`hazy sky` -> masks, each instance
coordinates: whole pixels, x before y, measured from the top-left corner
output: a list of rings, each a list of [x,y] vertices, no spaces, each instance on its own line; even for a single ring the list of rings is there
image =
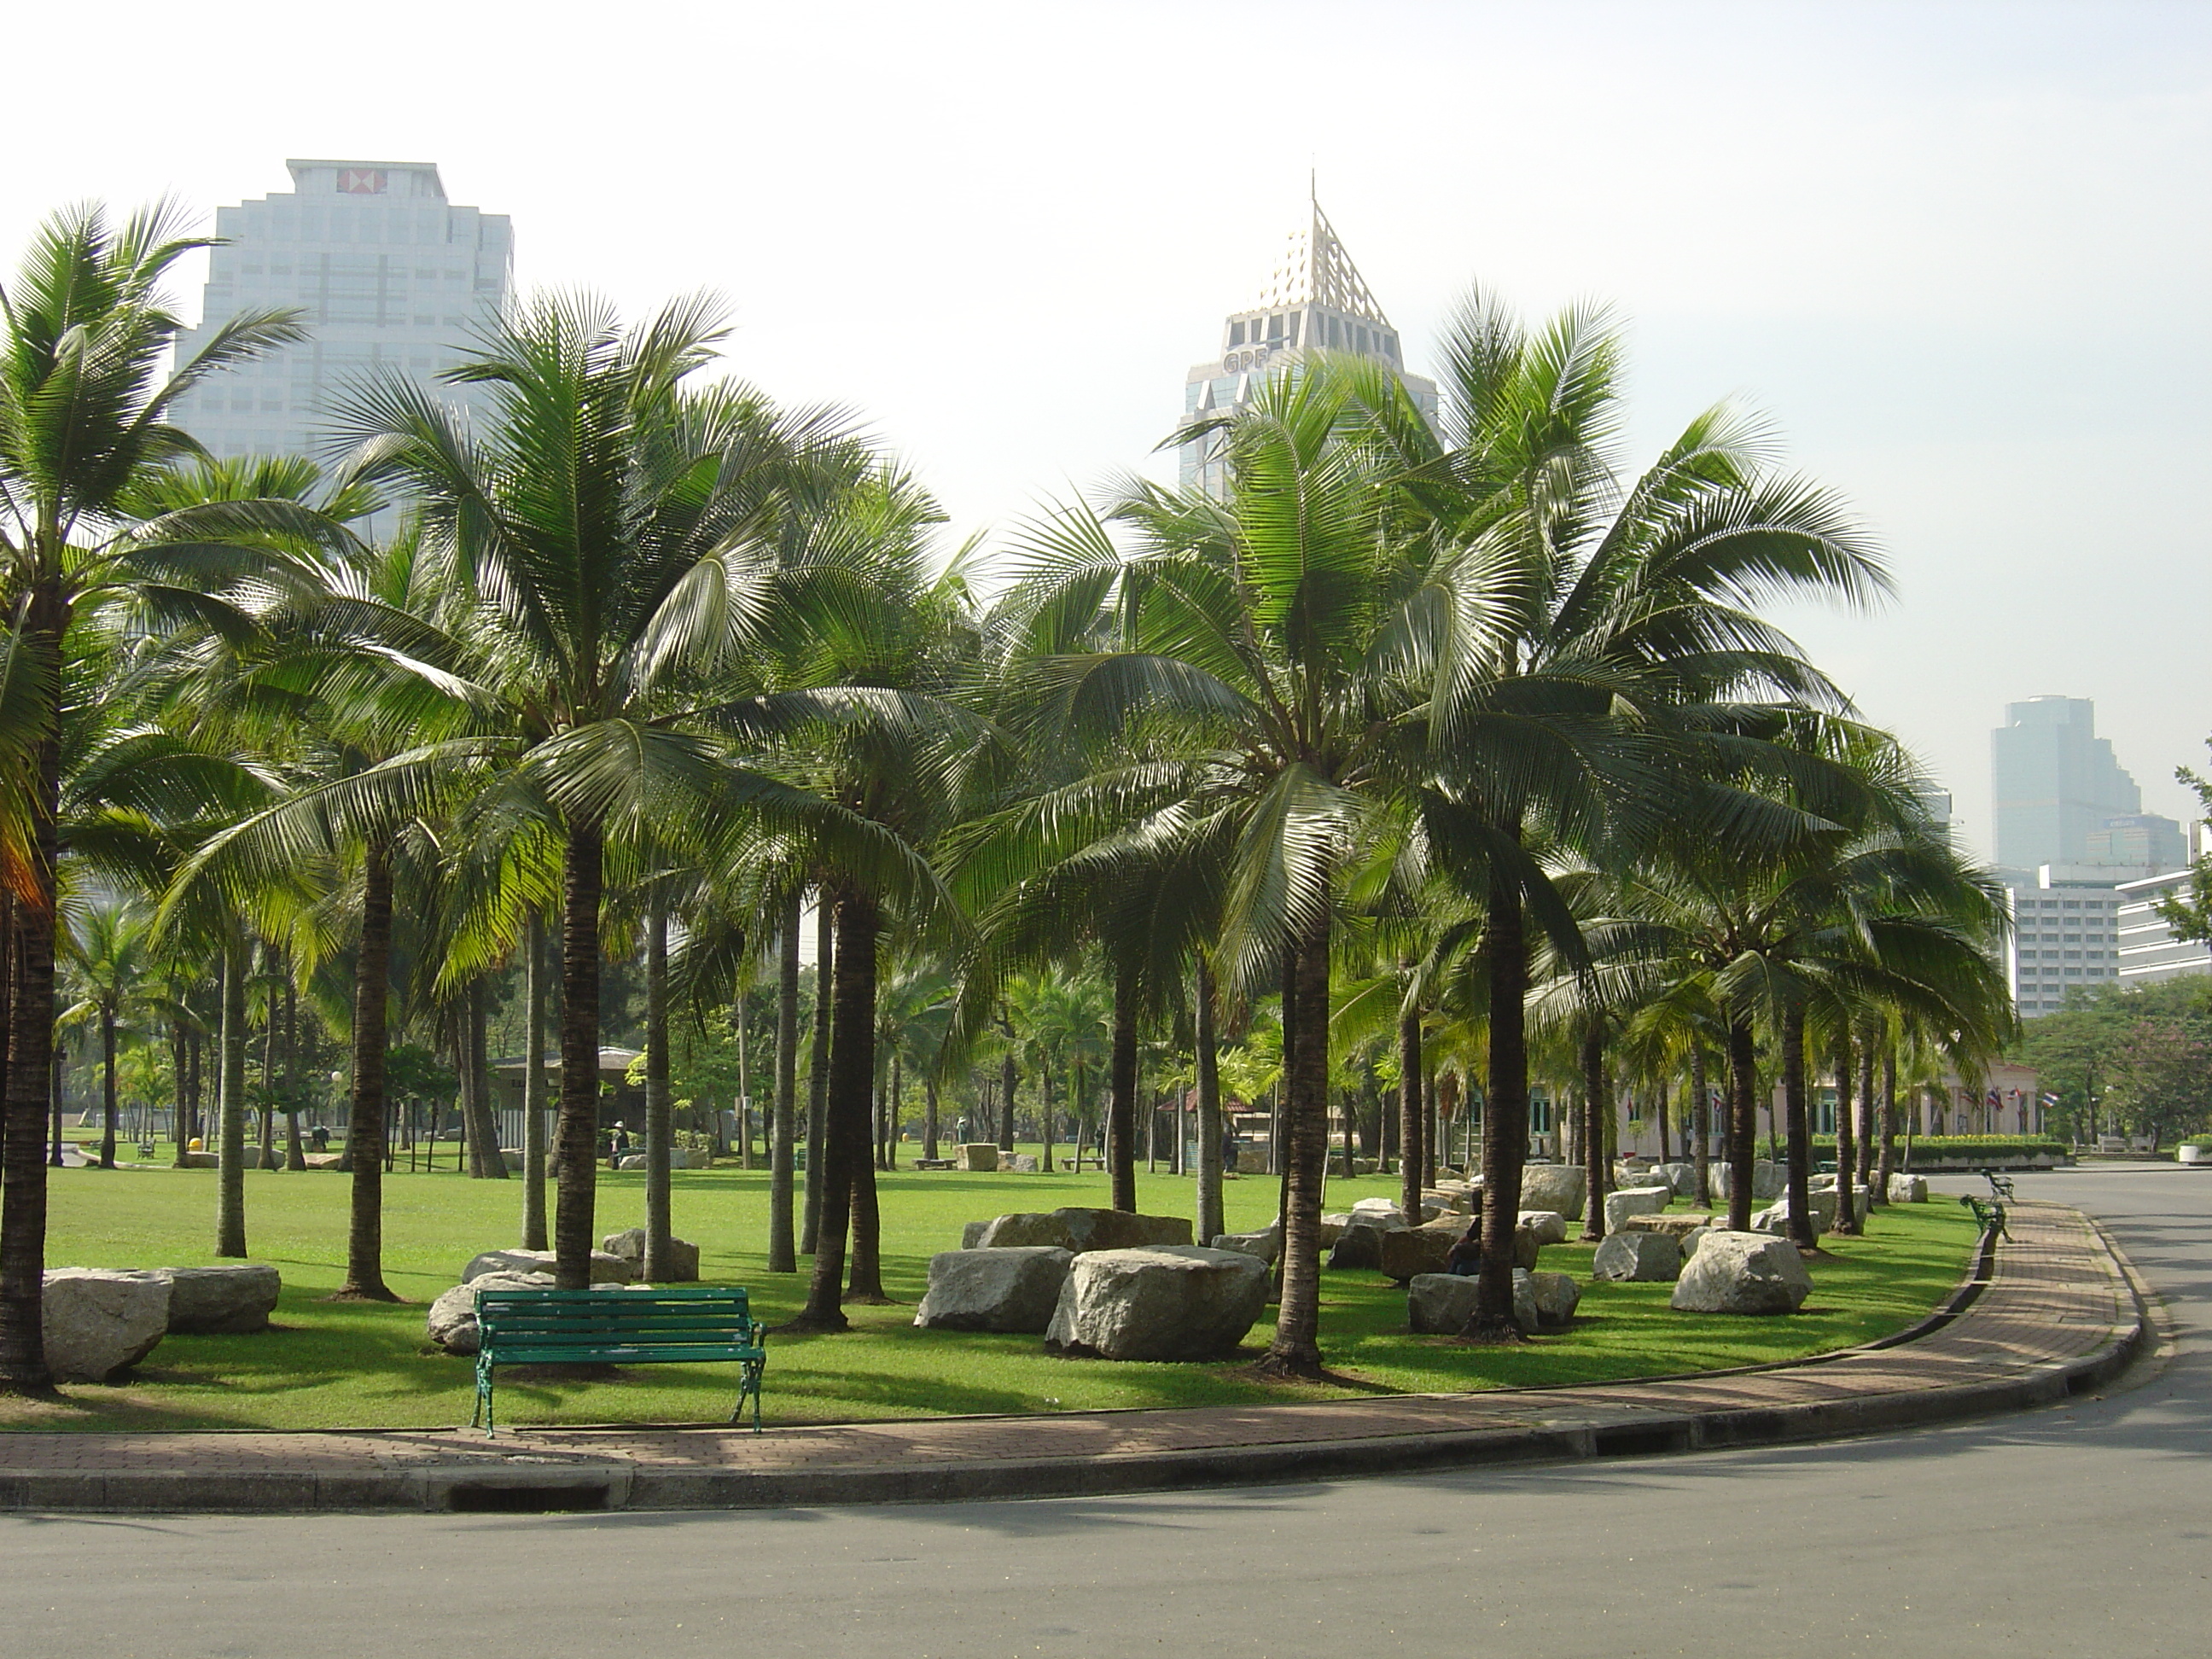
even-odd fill
[[[1036,499],[1141,463],[1178,414],[1185,368],[1214,354],[1223,313],[1254,302],[1317,168],[1323,203],[1420,368],[1444,308],[1475,277],[1536,313],[1579,296],[1605,300],[1632,322],[1636,454],[1714,398],[1740,397],[1774,418],[1794,465],[1847,492],[1890,550],[1901,595],[1878,616],[1793,615],[1799,637],[1954,787],[1971,842],[1987,850],[1988,733],[2007,701],[2048,691],[2088,696],[2153,810],[2188,813],[2172,766],[2202,760],[2212,710],[2199,648],[2207,618],[2208,174],[2212,176],[2212,9],[2203,4],[1674,3],[1049,4],[123,4],[90,14],[54,6],[10,20],[15,161],[0,176],[0,242],[11,251],[53,204],[88,195],[129,204],[168,191],[202,209],[286,187],[285,156],[436,161],[453,199],[514,216],[523,283],[593,285],[633,311],[691,287],[720,289],[735,308],[734,367],[786,398],[853,404],[936,486],[961,530],[1010,523]]]

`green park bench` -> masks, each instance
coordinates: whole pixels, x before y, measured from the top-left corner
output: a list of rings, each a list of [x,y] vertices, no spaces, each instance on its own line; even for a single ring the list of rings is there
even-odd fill
[[[690,1286],[646,1290],[494,1289],[477,1292],[477,1304],[480,1344],[477,1368],[477,1411],[471,1420],[493,1436],[494,1370],[502,1364],[734,1362],[742,1366],[733,1423],[742,1420],[747,1395],[752,1398],[754,1431],[760,1432],[765,1326],[750,1315],[748,1291],[741,1288]]]
[[[1979,1228],[1985,1235],[1992,1233],[2000,1237],[2009,1237],[2006,1229],[2006,1212],[2002,1203],[1963,1194],[1959,1200],[1962,1206],[1971,1210]]]

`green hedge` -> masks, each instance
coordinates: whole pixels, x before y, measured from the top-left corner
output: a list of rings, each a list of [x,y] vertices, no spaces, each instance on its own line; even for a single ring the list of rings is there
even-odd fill
[[[2040,1157],[2063,1158],[2069,1155],[2069,1150],[2063,1142],[2045,1137],[1966,1136],[1920,1136],[1909,1142],[1915,1160],[1980,1160],[1991,1163]],[[1811,1142],[1814,1163],[1834,1160],[1837,1142],[1832,1136],[1814,1137]],[[1897,1139],[1898,1157],[1901,1163],[1908,1143],[1901,1134]],[[1770,1146],[1770,1156],[1779,1157],[1779,1152]]]

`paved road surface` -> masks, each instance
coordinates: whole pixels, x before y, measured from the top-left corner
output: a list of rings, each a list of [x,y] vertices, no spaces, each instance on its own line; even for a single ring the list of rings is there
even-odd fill
[[[2181,1333],[2173,1362],[2141,1387],[2019,1418],[1826,1446],[1159,1497],[805,1512],[512,1517],[0,1518],[0,1626],[7,1654],[112,1659],[316,1659],[335,1656],[648,1659],[975,1656],[1443,1656],[1531,1659],[1686,1654],[1710,1658],[1924,1651],[1937,1659],[2130,1659],[2212,1654],[2212,1175],[2166,1169],[2033,1177],[2032,1189],[2100,1214],[2165,1298]]]

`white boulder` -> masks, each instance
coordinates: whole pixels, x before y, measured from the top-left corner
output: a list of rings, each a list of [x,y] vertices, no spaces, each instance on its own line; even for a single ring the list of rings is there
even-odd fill
[[[1566,1218],[1556,1210],[1524,1210],[1519,1212],[1517,1226],[1532,1233],[1539,1245],[1564,1243],[1567,1237]]]
[[[1352,1221],[1375,1226],[1387,1231],[1402,1230],[1412,1224],[1401,1206],[1395,1200],[1382,1197],[1368,1197],[1356,1201],[1350,1212]]]
[[[478,1352],[479,1343],[475,1298],[479,1290],[553,1288],[556,1280],[550,1273],[495,1271],[443,1292],[431,1305],[425,1322],[429,1340],[453,1355],[472,1355]]]
[[[1528,1208],[1553,1210],[1570,1221],[1582,1218],[1587,1196],[1587,1174],[1580,1166],[1559,1164],[1529,1164],[1522,1171],[1521,1202]]]
[[[1757,1232],[1736,1232],[1717,1229],[1705,1235],[1678,1278],[1669,1306],[1680,1311],[1749,1315],[1771,1315],[1795,1313],[1811,1291],[1811,1279],[1796,1248],[1786,1239]]]
[[[1194,1227],[1188,1218],[1144,1215],[1111,1209],[1067,1207],[1047,1212],[1012,1213],[994,1218],[978,1239],[977,1249],[1054,1246],[1079,1255],[1096,1250],[1137,1248],[1155,1244],[1191,1244]]]
[[[283,1288],[278,1269],[264,1264],[228,1264],[155,1269],[153,1273],[167,1280],[171,1287],[167,1329],[171,1334],[244,1334],[266,1330]]]
[[[1914,1203],[1925,1203],[1929,1201],[1929,1191],[1926,1180],[1923,1176],[1893,1171],[1889,1181],[1887,1201],[1893,1204]]]
[[[672,1237],[666,1270],[659,1278],[665,1283],[694,1282],[699,1279],[700,1252],[697,1244]],[[642,1277],[647,1232],[640,1227],[606,1236],[603,1241],[605,1252],[630,1264],[636,1277]]]
[[[1612,1233],[1598,1245],[1593,1259],[1592,1277],[1618,1282],[1671,1282],[1678,1277],[1682,1265],[1682,1247],[1674,1237],[1663,1233],[1638,1231]]]
[[[47,1366],[57,1382],[99,1382],[143,1359],[158,1345],[167,1330],[172,1288],[167,1279],[157,1274],[106,1269],[64,1267],[46,1270],[43,1278],[42,1330]]]
[[[1252,1232],[1218,1235],[1211,1241],[1211,1248],[1252,1255],[1272,1267],[1280,1255],[1283,1237],[1279,1224],[1272,1224],[1267,1229]]]
[[[1232,1353],[1266,1307],[1270,1275],[1266,1265],[1252,1255],[1187,1245],[1091,1251],[1074,1259],[1045,1339],[1049,1351],[1125,1360],[1192,1360],[1219,1358]]]
[[[1755,1201],[1770,1201],[1782,1194],[1786,1181],[1786,1170],[1781,1164],[1763,1160],[1753,1162],[1752,1171],[1752,1196]]]
[[[1408,1281],[1408,1324],[1414,1334],[1455,1334],[1462,1330],[1476,1311],[1477,1282],[1474,1277],[1442,1273],[1423,1273]]]
[[[464,1285],[494,1273],[555,1273],[556,1256],[554,1251],[508,1249],[484,1252],[471,1259],[460,1276]],[[590,1256],[590,1279],[592,1285],[631,1283],[637,1279],[636,1263],[606,1251],[592,1251]]]
[[[1619,1232],[1628,1216],[1660,1213],[1673,1201],[1674,1195],[1672,1186],[1656,1186],[1622,1189],[1607,1194],[1604,1202],[1604,1225],[1607,1235]]]
[[[912,1322],[918,1327],[939,1329],[1042,1334],[1050,1326],[1073,1255],[1053,1245],[941,1252],[932,1256],[927,1290]]]
[[[1515,1278],[1515,1322],[1525,1331],[1562,1328],[1570,1324],[1579,1300],[1580,1288],[1571,1276],[1562,1273],[1516,1270]]]

